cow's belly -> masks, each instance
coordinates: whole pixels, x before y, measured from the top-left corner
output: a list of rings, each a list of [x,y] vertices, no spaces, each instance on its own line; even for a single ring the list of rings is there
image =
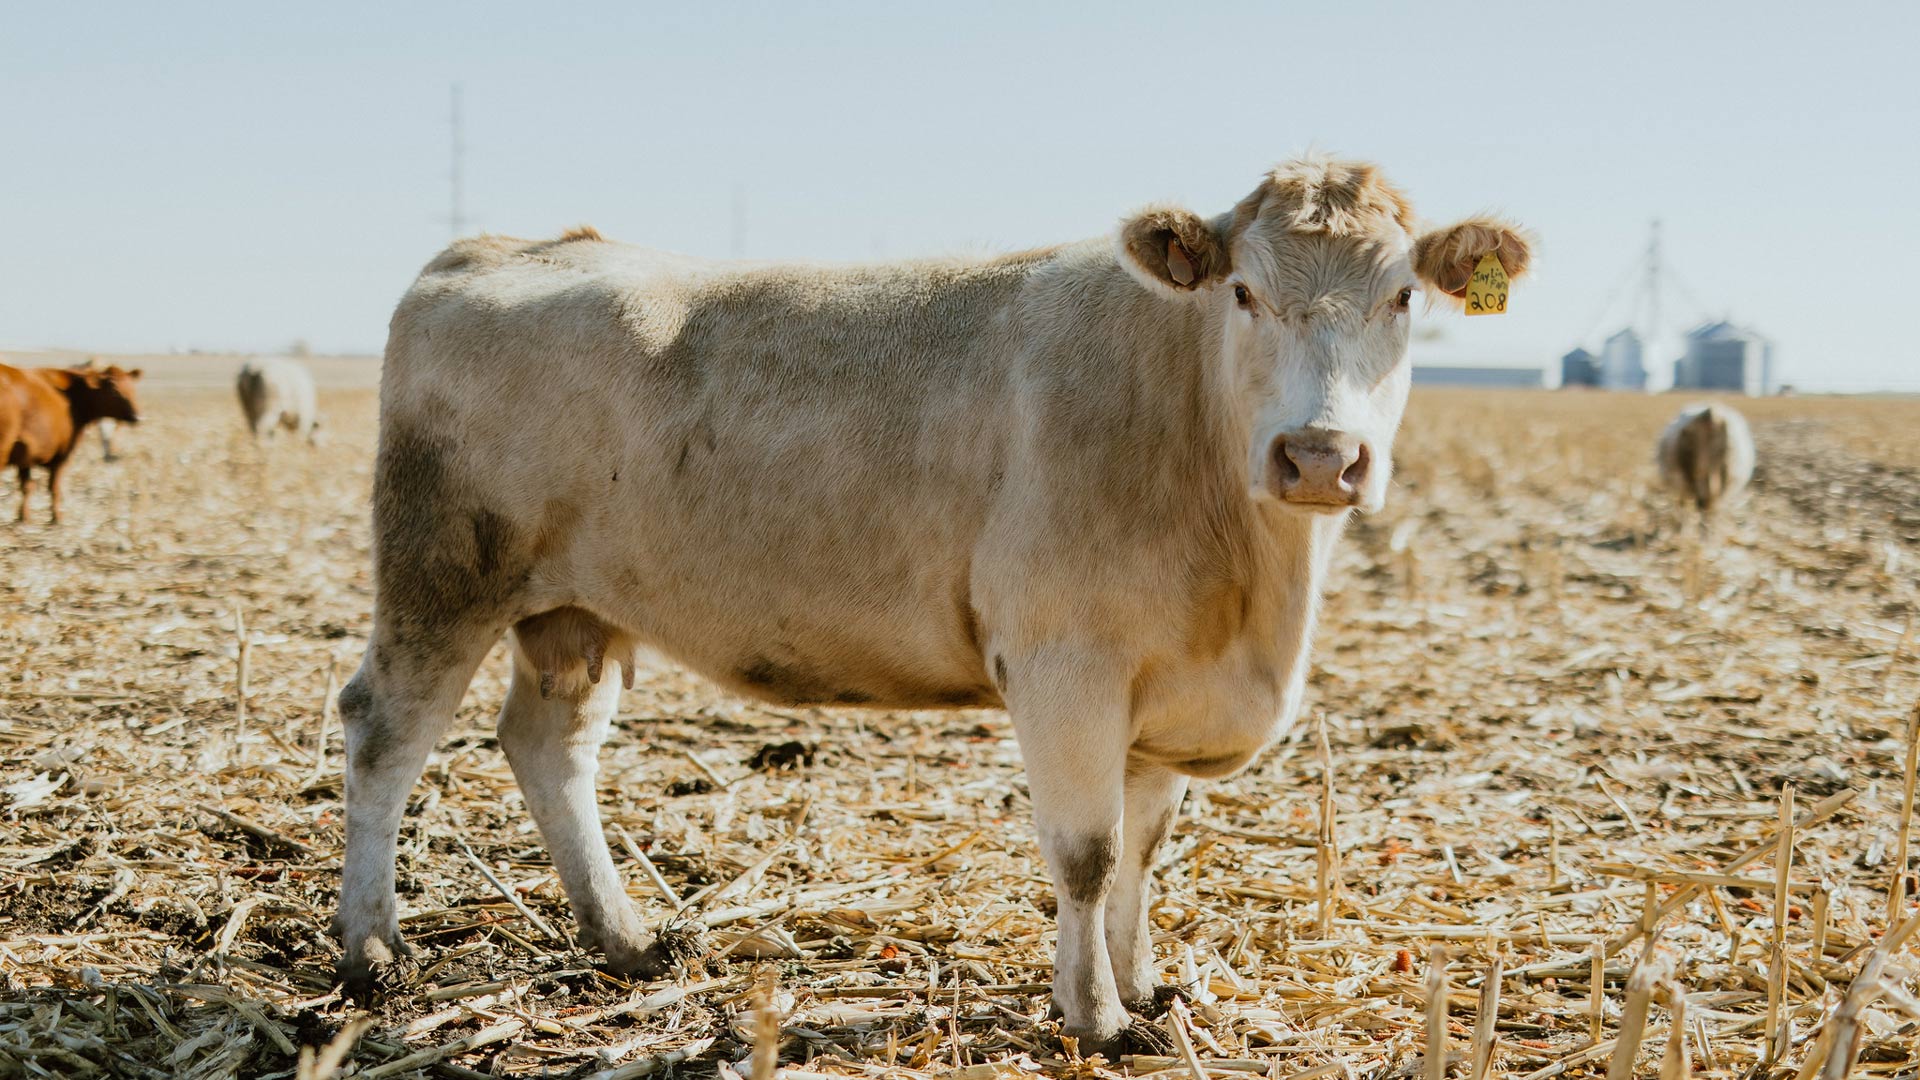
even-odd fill
[[[602,531],[601,557],[573,558],[574,600],[613,620],[648,645],[732,691],[775,703],[908,708],[996,707],[1001,704],[982,653],[983,632],[970,595],[970,546],[949,515],[901,502],[883,512],[803,513],[763,505],[756,511],[720,515],[668,501],[637,512],[628,507],[613,528]]]
[[[896,708],[998,707],[1001,703],[979,656],[952,613],[927,606],[898,604],[877,619],[872,605],[821,597],[753,610],[703,600],[687,588],[670,611],[654,607],[639,615],[642,639],[709,679],[737,692],[782,705],[820,704]]]

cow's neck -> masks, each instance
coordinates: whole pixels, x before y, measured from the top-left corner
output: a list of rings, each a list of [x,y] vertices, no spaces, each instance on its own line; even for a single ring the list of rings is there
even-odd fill
[[[1306,665],[1322,589],[1334,549],[1344,524],[1344,516],[1298,514],[1269,503],[1255,504],[1254,515],[1261,539],[1251,564],[1248,646],[1260,653],[1268,650],[1277,678],[1296,678]]]
[[[1222,644],[1229,642],[1251,665],[1288,684],[1303,671],[1321,589],[1342,524],[1340,516],[1296,514],[1250,496],[1248,464],[1252,419],[1237,375],[1224,360],[1220,309],[1210,303],[1171,304],[1140,289],[1126,308],[1089,310],[1082,332],[1132,353],[1127,363],[1109,366],[1135,380],[1134,392],[1117,401],[1113,396],[1089,398],[1114,412],[1152,402],[1152,419],[1134,418],[1150,435],[1153,468],[1133,472],[1128,497],[1136,506],[1159,504],[1158,520],[1182,536],[1177,546],[1191,562],[1186,577],[1195,584],[1196,620],[1210,629],[1193,636]],[[1107,467],[1111,462],[1089,462],[1088,468]],[[1066,399],[1075,408],[1082,393]],[[1084,448],[1062,447],[1068,455]]]
[[[85,405],[77,388],[69,386],[63,395],[66,402],[72,432],[77,436],[95,417]]]

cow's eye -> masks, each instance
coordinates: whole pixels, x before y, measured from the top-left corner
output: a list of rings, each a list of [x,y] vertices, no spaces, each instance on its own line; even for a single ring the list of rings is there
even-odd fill
[[[1412,287],[1405,287],[1397,294],[1394,306],[1396,312],[1405,312],[1409,310],[1413,291]]]
[[[1234,296],[1238,304],[1243,308],[1248,308],[1251,303],[1251,295],[1248,289],[1242,284],[1236,283],[1234,287]]]

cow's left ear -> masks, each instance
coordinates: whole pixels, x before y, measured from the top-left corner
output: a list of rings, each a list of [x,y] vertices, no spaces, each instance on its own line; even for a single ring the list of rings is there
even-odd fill
[[[143,375],[143,369],[139,368],[135,368],[128,371],[127,375],[130,379],[137,380]]]
[[[1225,238],[1191,210],[1175,207],[1151,207],[1122,222],[1116,238],[1120,262],[1139,282],[1156,292],[1169,297],[1181,297],[1222,282],[1231,269]]]
[[[1522,230],[1504,221],[1477,217],[1452,225],[1423,232],[1414,242],[1412,255],[1415,273],[1422,281],[1436,291],[1458,299],[1464,296],[1476,266],[1487,253],[1496,253],[1509,279],[1519,279],[1529,269],[1531,257],[1530,241]]]

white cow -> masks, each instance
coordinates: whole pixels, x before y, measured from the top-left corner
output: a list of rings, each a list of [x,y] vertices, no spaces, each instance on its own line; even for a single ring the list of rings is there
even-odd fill
[[[241,367],[235,386],[245,417],[255,440],[264,435],[271,439],[279,428],[285,428],[313,444],[319,423],[315,386],[312,374],[305,365],[289,357],[251,358]]]
[[[1695,506],[1704,523],[1717,508],[1739,499],[1751,479],[1755,463],[1755,448],[1748,424],[1740,413],[1723,404],[1699,404],[1686,407],[1661,434],[1656,457],[1662,480],[1677,499]]]
[[[606,242],[589,229],[539,243],[488,236],[455,243],[427,266],[393,316],[384,369],[373,505],[376,600],[371,647],[340,698],[348,742],[347,845],[338,930],[348,991],[373,992],[378,966],[401,950],[394,893],[395,844],[407,793],[487,650],[511,627],[515,669],[499,722],[500,740],[589,942],[620,972],[648,969],[648,944],[602,836],[594,794],[596,758],[620,689],[603,670],[647,644],[736,691],[772,701],[900,708],[1005,706],[1021,743],[1041,846],[1060,895],[1055,1003],[1084,1049],[1111,1048],[1157,983],[1146,922],[1147,874],[1191,778],[1235,773],[1286,729],[1300,706],[1320,583],[1348,512],[1382,505],[1408,386],[1409,300],[1422,285],[1457,295],[1489,251],[1516,277],[1528,267],[1528,243],[1511,226],[1484,219],[1421,232],[1405,199],[1367,164],[1315,159],[1279,167],[1235,207],[1208,219],[1177,208],[1153,208],[1123,221],[1115,237],[991,258],[837,268],[719,264]]]

